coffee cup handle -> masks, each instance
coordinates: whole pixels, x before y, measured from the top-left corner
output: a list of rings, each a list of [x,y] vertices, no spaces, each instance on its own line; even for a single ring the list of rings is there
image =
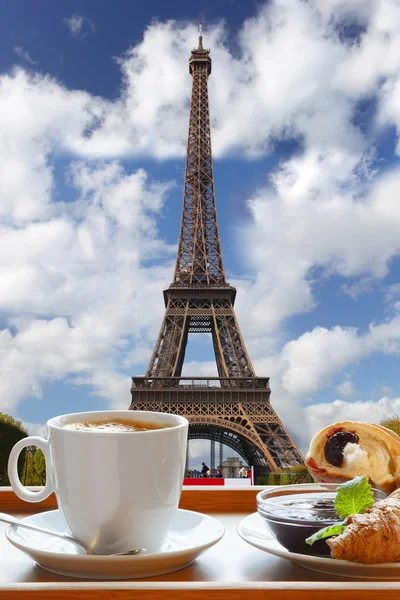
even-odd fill
[[[54,490],[53,478],[49,448],[49,441],[37,436],[30,436],[22,439],[15,444],[11,451],[8,462],[8,476],[13,490],[19,498],[28,502],[40,502],[49,496]],[[18,458],[22,450],[28,446],[35,446],[44,452],[46,464],[46,483],[42,490],[38,492],[33,492],[24,487],[20,481],[17,468]]]

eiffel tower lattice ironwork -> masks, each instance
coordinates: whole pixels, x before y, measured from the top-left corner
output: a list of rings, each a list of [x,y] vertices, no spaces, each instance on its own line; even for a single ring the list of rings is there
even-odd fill
[[[270,404],[269,377],[256,377],[241,334],[234,310],[236,291],[226,280],[220,244],[215,200],[208,95],[208,77],[211,72],[211,57],[202,44],[201,24],[198,47],[192,51],[189,63],[192,85],[181,229],[173,283],[164,290],[165,314],[160,331],[145,377],[133,377],[131,409],[161,411],[181,414],[189,419],[189,439],[198,438],[221,442],[237,451],[249,465],[253,465],[257,474],[303,463],[303,457]],[[219,377],[181,377],[189,332],[211,333]]]

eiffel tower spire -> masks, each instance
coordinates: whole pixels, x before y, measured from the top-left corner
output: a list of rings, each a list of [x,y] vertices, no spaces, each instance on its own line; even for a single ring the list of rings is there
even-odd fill
[[[205,438],[226,444],[241,454],[248,464],[254,465],[257,473],[278,469],[284,466],[303,463],[303,458],[270,404],[269,378],[257,378],[243,339],[234,310],[236,289],[227,282],[222,257],[216,209],[211,140],[208,91],[208,80],[212,65],[209,50],[203,48],[202,24],[200,22],[198,47],[192,50],[189,62],[189,71],[192,77],[192,90],[189,121],[182,215],[177,257],[173,281],[163,292],[166,311],[145,377],[133,377],[131,409],[156,410],[181,414],[189,419],[189,438]],[[211,333],[219,378],[181,377],[188,335],[195,332]]]
[[[192,76],[192,93],[190,110],[182,217],[177,259],[174,277],[174,283],[197,284],[219,284],[225,285],[226,281],[220,244],[215,199],[208,94],[208,77],[211,72],[211,59],[208,51],[202,47],[202,24],[200,23],[198,48],[193,50],[189,62],[189,70]]]
[[[203,49],[202,42],[202,28],[203,24],[201,21],[199,24],[199,39],[198,50],[202,50]]]

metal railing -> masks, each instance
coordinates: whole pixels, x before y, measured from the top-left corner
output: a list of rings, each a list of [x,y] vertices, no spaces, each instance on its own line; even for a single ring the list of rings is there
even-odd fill
[[[203,289],[210,290],[214,288],[230,288],[234,287],[230,285],[229,282],[221,283],[186,283],[183,281],[176,281],[164,287],[163,290],[178,288],[199,289]]]
[[[132,377],[132,389],[149,388],[165,389],[176,388],[186,388],[207,389],[212,388],[216,390],[230,388],[263,389],[269,390],[269,377],[166,377]]]

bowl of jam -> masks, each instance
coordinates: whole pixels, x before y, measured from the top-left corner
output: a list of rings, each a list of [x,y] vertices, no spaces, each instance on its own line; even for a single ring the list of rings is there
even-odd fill
[[[316,484],[298,484],[276,487],[264,490],[257,495],[257,511],[266,521],[270,530],[281,545],[291,552],[319,556],[330,556],[330,549],[324,539],[316,541],[312,546],[306,544],[305,540],[322,528],[335,524],[342,520],[336,513],[335,504],[336,493],[340,484],[315,483]],[[385,498],[386,494],[380,490],[372,489],[375,502]]]

